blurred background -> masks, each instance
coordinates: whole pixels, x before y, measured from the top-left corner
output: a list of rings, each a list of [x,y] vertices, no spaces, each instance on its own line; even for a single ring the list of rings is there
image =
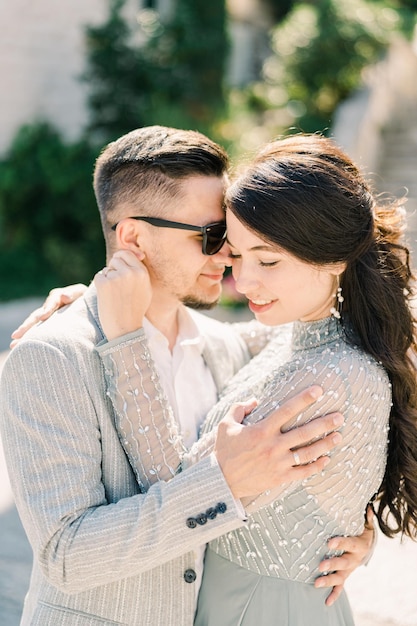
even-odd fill
[[[321,131],[333,136],[375,178],[376,186],[397,196],[408,192],[410,217],[415,210],[417,142],[417,71],[414,44],[417,0],[314,0],[303,2],[292,0],[77,0],[57,3],[53,0],[3,0],[0,4],[0,86],[0,302],[46,294],[54,286],[88,281],[104,263],[104,247],[91,183],[94,160],[105,143],[137,127],[156,123],[200,130],[228,148],[234,165],[246,158],[263,142],[292,131]],[[235,308],[241,304],[230,285],[226,284],[224,303]]]
[[[95,159],[105,143],[139,126],[158,124],[200,130],[229,149],[233,167],[250,157],[262,143],[287,133],[320,131],[335,138],[368,175],[377,191],[407,198],[408,241],[417,259],[417,0],[73,0],[64,3],[53,0],[0,0],[0,265],[0,370],[7,353],[10,333],[53,287],[89,281],[105,263],[101,229],[92,189],[92,172]],[[350,578],[348,589],[358,626],[417,626],[417,543],[380,538],[373,559]],[[0,445],[0,623],[4,626],[17,626],[30,572],[31,552],[14,506]],[[245,314],[244,304],[235,291],[229,275],[225,278],[222,315],[234,319]]]

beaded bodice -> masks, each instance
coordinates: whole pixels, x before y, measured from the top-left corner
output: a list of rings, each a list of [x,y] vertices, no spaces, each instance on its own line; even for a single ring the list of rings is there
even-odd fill
[[[391,397],[389,381],[385,372],[372,358],[347,343],[340,325],[333,317],[315,323],[294,323],[292,336],[285,349],[280,346],[278,351],[274,340],[232,379],[217,405],[210,412],[204,426],[204,432],[211,430],[221,418],[231,403],[253,395],[258,399],[259,405],[247,420],[256,423],[282,402],[310,384],[321,384],[325,393],[316,405],[299,416],[296,421],[302,423],[324,413],[339,410],[344,414],[343,445],[335,450],[324,473],[299,483],[291,483],[274,493],[274,500],[250,516],[245,526],[211,542],[210,547],[223,557],[260,574],[312,583],[317,575],[317,566],[327,552],[326,542],[333,535],[353,535],[362,532],[366,504],[379,487],[384,473]],[[266,503],[269,499],[268,494],[262,494]]]

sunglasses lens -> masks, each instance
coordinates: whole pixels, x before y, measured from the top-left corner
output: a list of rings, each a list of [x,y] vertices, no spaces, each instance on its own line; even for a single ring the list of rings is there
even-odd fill
[[[221,248],[224,244],[226,240],[226,224],[220,223],[207,226],[204,239],[203,240],[203,254],[209,255],[213,255],[217,253]]]

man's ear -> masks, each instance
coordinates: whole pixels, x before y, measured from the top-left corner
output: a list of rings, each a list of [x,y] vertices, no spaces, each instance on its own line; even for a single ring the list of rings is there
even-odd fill
[[[139,223],[130,219],[124,219],[117,224],[116,235],[117,249],[124,249],[132,251],[134,253],[142,249],[140,245],[141,239],[141,231]]]

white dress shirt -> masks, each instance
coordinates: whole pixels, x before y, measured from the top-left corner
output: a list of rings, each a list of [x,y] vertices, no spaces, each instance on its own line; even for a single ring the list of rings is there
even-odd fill
[[[180,427],[185,446],[189,447],[198,439],[199,429],[207,413],[217,401],[217,390],[211,373],[202,356],[204,341],[194,320],[191,316],[186,307],[181,307],[178,314],[178,337],[171,353],[167,338],[145,318],[143,326],[149,344],[149,348],[161,381],[161,385],[169,401]],[[201,583],[205,546],[195,551],[196,563],[196,599]]]

